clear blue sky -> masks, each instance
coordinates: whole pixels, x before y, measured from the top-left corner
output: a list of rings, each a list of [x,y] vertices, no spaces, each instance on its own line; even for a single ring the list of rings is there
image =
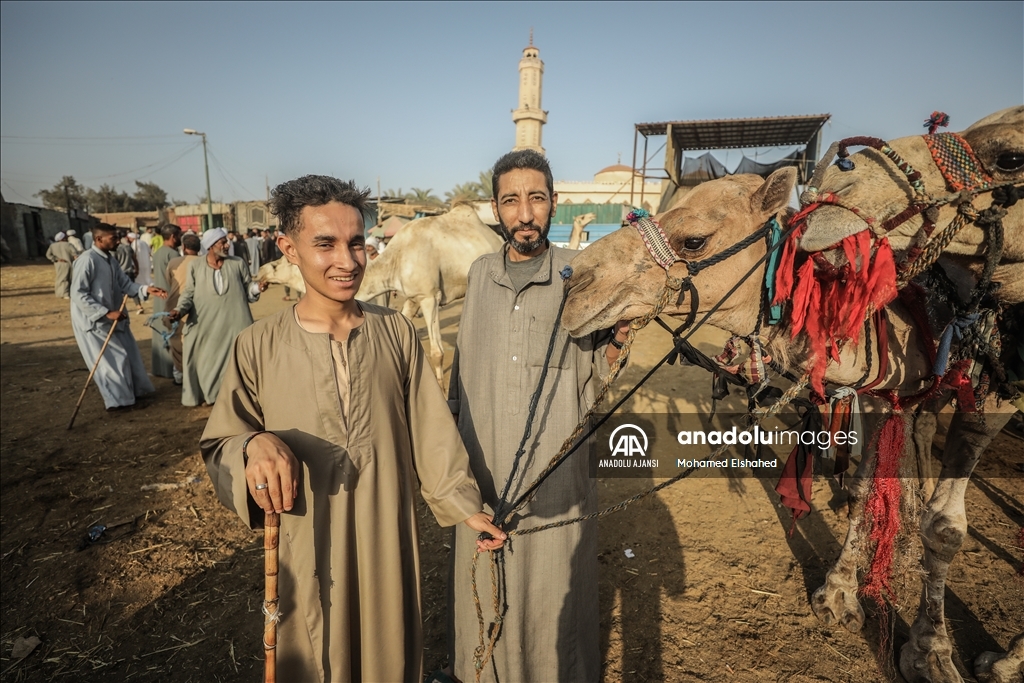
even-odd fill
[[[820,113],[833,114],[823,142],[860,133],[888,138],[924,132],[920,124],[935,108],[949,113],[955,131],[996,110],[1024,103],[1024,2],[905,3],[710,3],[704,4],[582,3],[212,4],[3,2],[0,8],[0,115],[2,191],[9,201],[24,202],[68,173],[91,188],[106,182],[131,192],[135,178],[156,181],[175,198],[194,201],[204,192],[201,151],[180,131],[188,126],[208,133],[213,155],[211,177],[214,199],[263,198],[265,177],[273,184],[307,173],[327,173],[386,188],[432,188],[439,195],[483,171],[514,144],[510,110],[517,105],[517,66],[531,26],[545,66],[543,105],[550,113],[542,138],[557,179],[585,180],[618,158],[629,164],[635,122]]]

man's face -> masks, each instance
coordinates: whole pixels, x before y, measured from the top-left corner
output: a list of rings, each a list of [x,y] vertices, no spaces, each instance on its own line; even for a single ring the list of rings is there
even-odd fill
[[[102,231],[94,233],[93,244],[103,251],[108,252],[116,248],[118,241],[116,233],[108,231]]]
[[[503,236],[518,253],[530,256],[543,252],[552,219],[555,213],[558,195],[549,193],[544,173],[531,169],[516,169],[500,176],[498,186],[498,196],[491,201],[495,217],[499,222]]]
[[[364,228],[361,213],[354,208],[339,202],[331,202],[325,205],[314,207],[304,207],[300,215],[299,230],[291,235],[286,234],[278,237],[278,245],[290,262],[298,266],[307,287],[307,295],[311,293],[338,303],[345,303],[353,300],[363,279],[366,263]]]
[[[212,245],[208,251],[213,254],[215,258],[222,259],[226,258],[229,253],[227,237],[220,239]]]

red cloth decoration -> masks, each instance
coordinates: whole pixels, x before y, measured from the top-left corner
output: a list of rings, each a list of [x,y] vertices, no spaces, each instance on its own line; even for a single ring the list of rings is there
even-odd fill
[[[900,528],[901,483],[899,477],[899,467],[904,448],[906,423],[897,398],[893,396],[894,413],[887,419],[880,430],[876,452],[876,467],[872,487],[865,510],[871,525],[869,537],[875,548],[869,569],[863,581],[861,593],[875,600],[881,606],[884,598],[895,600],[895,593],[891,587],[894,544]]]
[[[799,458],[797,446],[791,453],[786,462],[780,479],[775,488],[780,497],[782,504],[792,511],[793,519],[797,520],[809,514],[813,473],[813,458]]]

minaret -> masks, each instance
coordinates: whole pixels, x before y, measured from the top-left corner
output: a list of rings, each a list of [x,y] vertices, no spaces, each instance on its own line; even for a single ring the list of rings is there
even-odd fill
[[[539,56],[539,51],[533,44],[533,33],[531,27],[529,44],[523,51],[523,56],[519,64],[519,93],[518,108],[511,113],[516,127],[516,141],[513,150],[532,149],[543,154],[544,150],[541,143],[542,127],[547,122],[547,113],[541,109],[542,79],[544,66]]]

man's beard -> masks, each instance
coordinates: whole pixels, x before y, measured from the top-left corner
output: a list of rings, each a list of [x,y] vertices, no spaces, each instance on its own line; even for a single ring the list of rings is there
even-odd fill
[[[499,227],[502,235],[512,248],[521,254],[528,254],[536,250],[545,244],[549,233],[551,219],[549,217],[543,226],[539,226],[535,223],[523,224],[518,225],[512,230],[508,229],[504,222],[499,220]],[[538,234],[538,238],[526,242],[522,242],[514,239],[515,233],[525,229],[535,230]]]

